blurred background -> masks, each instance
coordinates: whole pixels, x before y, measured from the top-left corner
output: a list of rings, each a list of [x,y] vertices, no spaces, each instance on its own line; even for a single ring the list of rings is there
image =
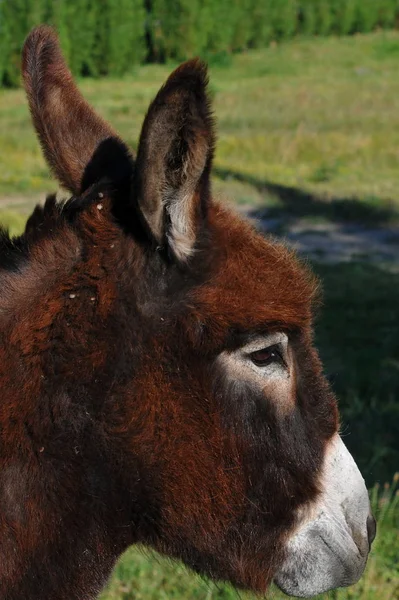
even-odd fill
[[[342,435],[360,467],[368,485],[380,526],[367,571],[359,585],[323,596],[338,600],[395,600],[399,599],[399,294],[399,0],[0,0],[0,221],[18,234],[35,203],[58,188],[43,161],[20,85],[20,51],[30,27],[47,21],[57,28],[66,57],[84,95],[135,149],[145,110],[161,84],[178,62],[198,54],[210,64],[211,89],[218,125],[219,138],[214,171],[214,194],[235,205],[264,231],[283,237],[311,262],[322,282],[325,297],[316,319],[316,340],[329,378],[338,397],[342,416]],[[220,599],[251,598],[224,585],[216,586],[187,572],[184,567],[134,549],[125,554],[101,600]],[[271,590],[270,598],[281,598],[278,590]]]

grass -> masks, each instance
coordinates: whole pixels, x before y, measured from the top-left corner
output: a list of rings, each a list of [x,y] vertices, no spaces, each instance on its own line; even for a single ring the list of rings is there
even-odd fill
[[[26,220],[25,215],[21,212],[16,212],[15,210],[8,209],[4,210],[0,210],[0,224],[9,231],[11,235],[18,235],[23,228]]]
[[[374,34],[344,38],[299,39],[261,51],[252,51],[235,56],[230,65],[211,67],[211,89],[219,127],[219,141],[215,165],[224,173],[227,169],[231,177],[216,178],[216,188],[223,195],[233,196],[242,203],[263,203],[265,198],[251,182],[251,176],[266,185],[270,183],[296,188],[328,200],[354,198],[364,203],[377,203],[398,208],[399,170],[399,80],[397,76],[397,63],[399,55],[399,34],[395,32],[379,32]],[[26,102],[22,90],[4,91],[0,93],[0,197],[31,194],[35,195],[53,189],[30,123]],[[103,116],[110,120],[132,146],[136,146],[142,120],[149,102],[174,65],[151,65],[138,67],[127,77],[121,80],[84,80],[79,83],[82,91]]]
[[[216,157],[215,188],[218,194],[247,206],[267,207],[269,217],[285,214],[305,218],[310,222],[351,220],[377,225],[399,221],[399,79],[396,74],[399,55],[399,32],[379,32],[365,36],[337,39],[297,40],[265,50],[237,55],[229,65],[211,67],[211,91],[219,124],[219,144]],[[342,435],[356,459],[370,487],[373,506],[378,518],[378,534],[365,576],[356,586],[328,594],[331,600],[396,600],[399,596],[399,519],[398,476],[391,485],[385,483],[399,467],[399,339],[398,330],[399,274],[359,258],[356,262],[332,265],[314,264],[324,284],[324,305],[316,320],[316,340],[329,378],[339,398],[342,417]],[[14,234],[20,230],[34,199],[57,188],[50,179],[31,126],[22,90],[0,91],[0,222],[8,225]],[[237,599],[237,593],[228,586],[216,586],[187,572],[185,567],[131,548],[119,563],[102,600]],[[84,94],[134,148],[147,105],[173,66],[141,66],[122,80],[81,81],[80,86]],[[281,593],[272,589],[270,598],[281,599]],[[249,600],[250,595],[240,594],[241,599]]]

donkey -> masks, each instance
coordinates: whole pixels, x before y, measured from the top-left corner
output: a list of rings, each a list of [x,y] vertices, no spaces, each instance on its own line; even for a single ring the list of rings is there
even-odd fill
[[[0,239],[0,597],[4,600],[87,600],[97,598],[120,554],[131,544],[142,544],[172,558],[180,559],[197,573],[263,594],[273,580],[287,594],[306,597],[359,580],[376,530],[364,481],[338,434],[338,410],[312,342],[312,315],[318,283],[308,269],[283,245],[262,237],[250,224],[211,198],[210,174],[215,141],[205,65],[196,58],[177,67],[156,96],[145,117],[136,157],[81,96],[62,57],[55,32],[43,25],[30,33],[23,50],[23,76],[33,121],[46,158],[53,172],[72,196],[62,204],[51,197],[29,217],[24,234],[12,239],[3,230]]]

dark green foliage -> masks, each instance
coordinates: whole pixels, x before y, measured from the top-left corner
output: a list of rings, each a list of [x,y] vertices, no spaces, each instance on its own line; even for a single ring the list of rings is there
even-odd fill
[[[199,54],[212,63],[228,64],[230,53],[253,47],[264,47],[273,42],[284,41],[298,34],[326,36],[330,34],[341,35],[371,31],[377,27],[390,28],[399,26],[399,0],[0,0],[0,85],[17,85],[20,80],[20,53],[24,38],[32,26],[42,22],[52,24],[57,28],[65,56],[74,74],[95,76],[110,75],[119,76],[144,59],[161,62],[172,60],[180,61]]]
[[[4,32],[4,38],[2,34],[1,44],[2,56],[0,60],[2,64],[2,82],[6,85],[17,85],[20,80],[20,51],[22,44],[27,32],[33,26],[41,22],[44,15],[44,4],[42,0],[37,0],[34,2],[31,0],[2,0],[0,16],[1,20],[0,26],[0,30]]]
[[[371,32],[378,23],[379,11],[379,3],[375,0],[362,0],[357,3],[356,26],[356,30],[359,32]]]
[[[93,9],[94,13],[95,31],[89,68],[90,75],[97,76],[107,75],[108,71],[109,49],[109,27],[108,29],[109,19],[108,0],[96,0]]]
[[[231,7],[233,12],[232,16],[233,23],[231,44],[233,51],[242,50],[248,47],[251,38],[252,30],[252,18],[251,14],[252,0],[231,0]]]
[[[318,19],[317,10],[317,2],[314,0],[304,0],[300,3],[299,20],[299,31],[304,34],[309,36],[314,35],[317,31],[317,23]]]
[[[57,29],[65,56],[74,74],[79,75],[120,75],[125,72],[135,63],[141,62],[145,55],[145,13],[143,0],[0,0],[0,82],[6,85],[17,85],[20,80],[20,58],[23,42],[30,29],[35,25],[42,23],[51,24]]]
[[[318,2],[317,23],[317,32],[319,35],[326,36],[332,31],[333,27],[334,18],[333,9],[332,3],[328,0],[321,0]]]
[[[69,54],[69,66],[74,74],[90,73],[91,60],[95,34],[95,13],[90,0],[76,0],[68,3],[68,9],[64,14],[59,15],[59,19],[64,17],[63,32],[63,36],[62,43],[67,47]]]
[[[202,19],[206,20],[208,7],[208,2],[204,3],[200,0],[150,0],[149,23],[153,58],[160,61],[171,59],[183,60],[188,57],[199,53],[205,48],[206,34],[202,25]]]
[[[44,22],[51,24],[57,29],[63,52],[69,64],[70,61],[70,52],[71,46],[68,28],[68,13],[72,8],[72,3],[69,3],[69,0],[44,0],[45,4]]]
[[[307,35],[327,35],[334,30],[334,26],[338,16],[339,12],[337,9],[337,2],[333,0],[303,0],[300,2],[299,17],[299,31]]]
[[[271,16],[274,34],[274,36],[277,40],[291,38],[297,31],[299,6],[300,2],[296,0],[279,0],[279,2],[269,2],[270,6]]]
[[[346,35],[354,32],[356,26],[357,10],[357,5],[360,0],[335,0],[334,5],[334,12],[335,16],[334,23],[334,28],[335,32],[341,35]]]
[[[232,50],[232,43],[234,31],[234,15],[237,8],[237,2],[233,2],[229,0],[206,0],[209,8],[211,22],[208,41],[208,50],[212,53],[218,53]]]
[[[251,18],[252,28],[251,47],[263,47],[268,45],[273,38],[273,26],[270,7],[272,3],[272,0],[264,0],[263,2],[259,0],[252,0],[251,5]]]
[[[4,16],[5,4],[5,0],[0,0],[0,85],[1,85],[5,71],[6,64],[6,51],[9,46],[9,41],[8,37],[9,31]]]
[[[143,3],[141,0],[111,0],[110,22],[109,25],[110,30],[109,69],[111,73],[118,75],[123,73],[129,70],[133,64],[141,62],[145,54],[144,36],[145,14]]]
[[[76,63],[80,73],[96,76],[105,75],[112,75],[119,76],[126,72],[135,64],[141,62],[145,55],[144,34],[145,14],[143,2],[139,0],[79,0],[86,4],[86,23],[93,24],[90,29],[86,44],[80,58]]]
[[[397,17],[399,12],[399,0],[380,0],[378,4],[379,4],[379,15],[378,22],[381,27],[386,28],[391,28],[395,26]]]

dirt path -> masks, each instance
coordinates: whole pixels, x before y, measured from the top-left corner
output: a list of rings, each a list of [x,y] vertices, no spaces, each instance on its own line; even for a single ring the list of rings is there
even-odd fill
[[[312,259],[329,263],[359,260],[365,260],[384,264],[395,270],[399,270],[399,225],[391,225],[375,227],[358,223],[336,222],[327,221],[315,222],[310,219],[302,218],[292,219],[283,215],[278,218],[269,219],[266,214],[255,214],[251,212],[250,216],[261,230],[283,238],[298,251]]]
[[[18,212],[28,213],[32,210],[36,204],[44,202],[46,195],[45,193],[32,196],[0,196],[0,209],[12,210]]]

